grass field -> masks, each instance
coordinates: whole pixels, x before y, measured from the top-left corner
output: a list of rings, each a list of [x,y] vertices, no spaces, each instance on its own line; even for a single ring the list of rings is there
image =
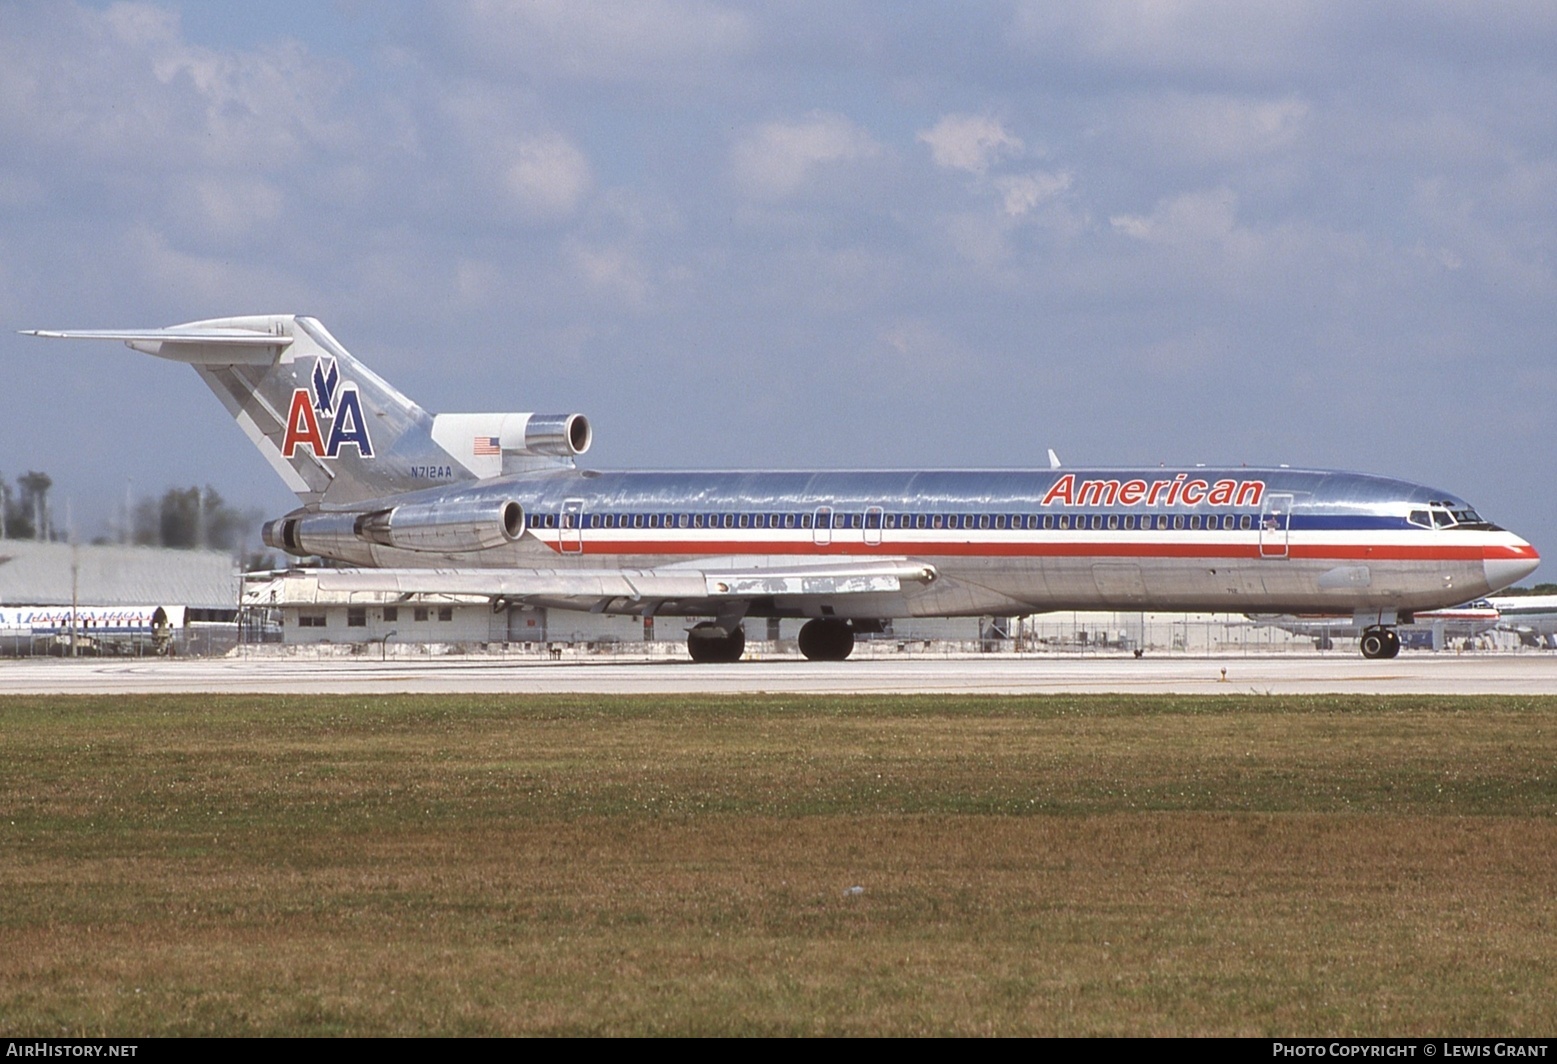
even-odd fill
[[[0,698],[0,1032],[11,1035],[320,1034],[961,1034],[1552,1035],[1557,1022],[1557,698],[1166,697],[1016,698],[201,697]]]

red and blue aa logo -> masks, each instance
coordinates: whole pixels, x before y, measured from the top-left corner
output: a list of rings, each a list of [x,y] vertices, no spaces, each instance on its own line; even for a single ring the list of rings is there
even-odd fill
[[[338,458],[343,447],[353,446],[362,458],[373,458],[372,445],[366,421],[363,416],[358,389],[352,384],[342,384],[334,357],[317,359],[311,373],[311,389],[295,388],[291,401],[282,449],[283,458],[292,458],[299,446],[307,445],[316,457]]]

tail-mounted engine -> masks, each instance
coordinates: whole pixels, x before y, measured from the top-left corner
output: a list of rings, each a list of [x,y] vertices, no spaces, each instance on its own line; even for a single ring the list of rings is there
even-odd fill
[[[571,465],[574,458],[586,452],[592,442],[592,430],[588,419],[582,414],[509,413],[505,414],[439,414],[433,419],[432,436],[435,442],[481,478],[557,465]]]
[[[365,513],[295,513],[264,525],[262,536],[266,545],[300,556],[316,555],[354,561],[371,562],[371,545],[421,552],[460,553],[479,551],[519,540],[527,528],[522,504],[512,499],[453,499],[411,504]]]

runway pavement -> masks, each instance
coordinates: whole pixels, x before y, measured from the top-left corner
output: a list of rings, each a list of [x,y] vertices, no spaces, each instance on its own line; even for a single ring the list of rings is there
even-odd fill
[[[673,660],[604,656],[551,662],[531,656],[509,658],[455,657],[380,662],[355,658],[268,657],[170,660],[20,660],[0,662],[0,694],[102,694],[183,692],[304,694],[449,693],[977,693],[1000,694],[1079,693],[1185,693],[1557,694],[1557,653],[1451,655],[1407,652],[1393,661],[1371,661],[1341,654],[1215,657],[1037,656],[881,657],[835,663],[789,660],[747,661],[732,665],[699,665]]]

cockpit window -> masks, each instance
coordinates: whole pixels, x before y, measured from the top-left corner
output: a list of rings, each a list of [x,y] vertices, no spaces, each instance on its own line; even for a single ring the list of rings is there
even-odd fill
[[[1409,523],[1423,527],[1432,527],[1432,523],[1428,511],[1424,510],[1413,510],[1409,512],[1407,519]]]
[[[1453,519],[1447,511],[1434,508],[1432,512],[1433,521],[1435,526],[1441,528],[1453,526],[1454,522]]]

